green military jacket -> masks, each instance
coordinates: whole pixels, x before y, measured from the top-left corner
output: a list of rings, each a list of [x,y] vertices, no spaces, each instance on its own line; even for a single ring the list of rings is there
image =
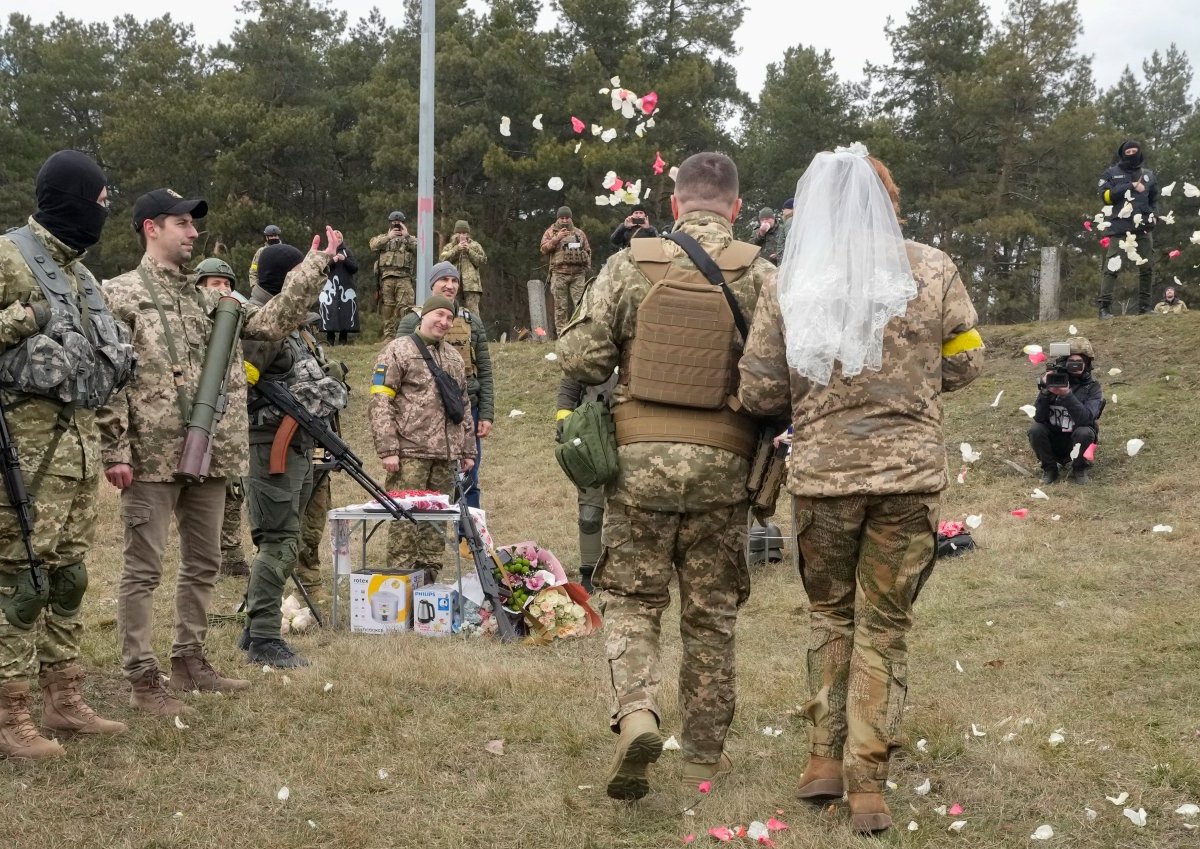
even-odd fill
[[[443,248],[440,255],[440,260],[452,262],[461,274],[463,292],[482,292],[481,277],[479,269],[487,260],[485,251],[477,241],[470,239],[464,244],[460,244],[455,233]]]

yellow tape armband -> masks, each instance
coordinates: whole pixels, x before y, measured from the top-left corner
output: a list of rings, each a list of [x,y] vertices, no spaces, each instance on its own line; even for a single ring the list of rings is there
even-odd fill
[[[1103,198],[1106,205],[1112,204],[1111,191],[1107,189],[1104,191]]]
[[[556,412],[555,421],[557,422],[562,420],[571,415],[573,411],[566,409],[561,409]]]
[[[390,398],[396,398],[396,391],[385,385],[371,385],[370,394],[383,394]]]
[[[260,370],[248,361],[244,361],[244,368],[248,384],[252,386],[256,384],[260,377]]]
[[[950,357],[963,352],[983,348],[984,344],[982,337],[976,329],[972,329],[959,334],[942,344],[942,357]]]

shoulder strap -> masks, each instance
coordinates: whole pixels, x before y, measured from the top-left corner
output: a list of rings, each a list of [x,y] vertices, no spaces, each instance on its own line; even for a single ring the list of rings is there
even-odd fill
[[[163,328],[164,336],[172,369],[173,379],[176,392],[177,402],[185,427],[190,417],[190,411],[191,405],[186,393],[186,381],[184,377],[175,343],[174,336],[156,291],[156,285],[144,268],[139,264],[137,271],[157,311]]]
[[[744,344],[748,338],[748,326],[737,300],[727,285],[725,278],[717,264],[692,236],[678,231],[663,237],[680,246],[709,282],[721,289],[732,312],[736,324]]]
[[[416,332],[409,335],[417,347],[419,352],[429,367],[432,372],[436,364],[433,361],[430,353],[424,342]]]

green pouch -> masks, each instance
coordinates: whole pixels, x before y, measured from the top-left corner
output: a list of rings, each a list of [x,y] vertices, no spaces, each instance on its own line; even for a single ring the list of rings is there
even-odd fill
[[[612,481],[618,474],[618,463],[614,421],[606,404],[593,401],[585,401],[563,420],[560,440],[555,449],[556,459],[566,475],[579,489],[601,487]]]

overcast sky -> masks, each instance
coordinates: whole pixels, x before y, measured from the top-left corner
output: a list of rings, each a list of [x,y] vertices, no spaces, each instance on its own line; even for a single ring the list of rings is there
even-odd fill
[[[848,0],[839,4],[806,0],[746,0],[747,11],[737,40],[742,52],[735,59],[740,86],[756,98],[765,78],[765,64],[779,59],[786,48],[800,43],[831,51],[839,77],[859,81],[865,62],[884,63],[891,57],[883,29],[889,15],[901,23],[915,0]],[[1127,64],[1140,73],[1140,63],[1155,49],[1162,51],[1173,42],[1188,53],[1194,67],[1197,63],[1196,46],[1200,44],[1200,18],[1197,0],[1079,0],[1084,31],[1079,41],[1080,52],[1092,55],[1095,78],[1102,87],[1113,84]],[[174,19],[192,23],[201,42],[212,43],[228,35],[237,16],[238,0],[213,0],[176,6],[148,0],[4,0],[4,12],[21,12],[42,23],[50,20],[58,13],[85,20],[108,20],[124,12],[146,19],[169,11]],[[372,6],[379,6],[390,21],[401,18],[400,3],[384,3],[377,0],[339,0],[334,4],[354,19],[365,16]],[[998,22],[1005,4],[1002,0],[986,0]]]

